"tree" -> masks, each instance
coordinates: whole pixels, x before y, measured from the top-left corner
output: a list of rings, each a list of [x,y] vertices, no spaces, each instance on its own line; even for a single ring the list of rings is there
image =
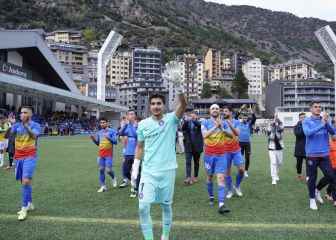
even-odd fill
[[[218,97],[223,98],[227,98],[229,99],[233,97],[229,94],[229,93],[226,88],[222,87],[220,87],[217,89],[217,93]]]
[[[248,98],[248,86],[249,84],[247,79],[241,69],[236,75],[234,80],[233,81],[231,89],[233,94],[235,97],[240,99],[243,98]]]
[[[96,40],[97,40],[97,34],[93,28],[87,28],[85,29],[84,29],[82,33],[83,35],[84,40],[86,43],[90,43]]]
[[[211,85],[209,83],[205,83],[204,82],[202,91],[201,96],[203,98],[211,98],[212,96]]]

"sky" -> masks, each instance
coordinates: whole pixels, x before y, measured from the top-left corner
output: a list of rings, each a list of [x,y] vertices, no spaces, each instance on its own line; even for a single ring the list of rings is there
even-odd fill
[[[283,11],[292,13],[300,17],[314,17],[330,21],[336,21],[336,0],[205,0],[219,3],[223,3],[227,5],[249,5],[279,11]]]

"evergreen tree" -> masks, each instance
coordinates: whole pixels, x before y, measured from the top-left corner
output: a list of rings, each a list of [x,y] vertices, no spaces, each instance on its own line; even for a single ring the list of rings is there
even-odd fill
[[[93,28],[87,28],[82,31],[83,37],[85,42],[89,43],[94,41],[97,40],[97,34]]]
[[[239,99],[246,98],[248,98],[248,86],[249,84],[247,79],[241,69],[236,75],[234,81],[233,79],[232,87],[231,89],[234,96],[235,97]]]
[[[212,93],[210,84],[209,83],[205,83],[204,82],[202,91],[201,96],[203,98],[210,98],[212,97]]]
[[[219,87],[217,90],[217,94],[219,98],[225,98],[229,99],[232,98],[232,97],[228,91],[223,87]]]

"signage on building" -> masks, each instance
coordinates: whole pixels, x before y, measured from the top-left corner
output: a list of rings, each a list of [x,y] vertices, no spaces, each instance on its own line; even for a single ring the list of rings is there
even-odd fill
[[[19,66],[17,66],[13,64],[5,62],[0,62],[0,72],[17,76],[28,79],[28,73]]]

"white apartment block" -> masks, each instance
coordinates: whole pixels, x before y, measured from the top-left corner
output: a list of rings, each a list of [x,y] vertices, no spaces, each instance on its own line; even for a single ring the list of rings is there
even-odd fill
[[[246,62],[242,67],[242,70],[245,76],[248,80],[249,85],[248,88],[248,93],[249,97],[257,101],[258,104],[261,110],[265,110],[264,91],[265,86],[264,81],[264,67],[262,63],[259,58],[255,58]]]
[[[200,98],[199,97],[202,91],[203,86],[204,74],[204,64],[202,60],[198,58],[193,54],[183,54],[185,55],[179,57],[179,63],[181,67],[183,72],[182,76],[184,87],[188,100]]]
[[[49,33],[47,33],[46,38],[47,41],[50,42],[66,43],[71,44],[80,44],[82,41],[82,35],[80,31],[68,30],[60,30]]]
[[[222,59],[222,70],[231,70],[232,66],[231,59],[232,58],[224,57]]]
[[[251,95],[262,95],[263,93],[263,85],[264,71],[264,67],[261,62],[260,59],[256,58],[251,60],[250,60],[243,65],[242,69],[245,76],[248,80],[249,84],[248,89],[248,94]]]
[[[314,70],[312,64],[311,64],[306,61],[302,59],[295,59],[282,64],[278,64],[270,66],[268,76],[268,82],[272,82],[276,80],[296,80],[309,79],[313,77],[313,74]]]

